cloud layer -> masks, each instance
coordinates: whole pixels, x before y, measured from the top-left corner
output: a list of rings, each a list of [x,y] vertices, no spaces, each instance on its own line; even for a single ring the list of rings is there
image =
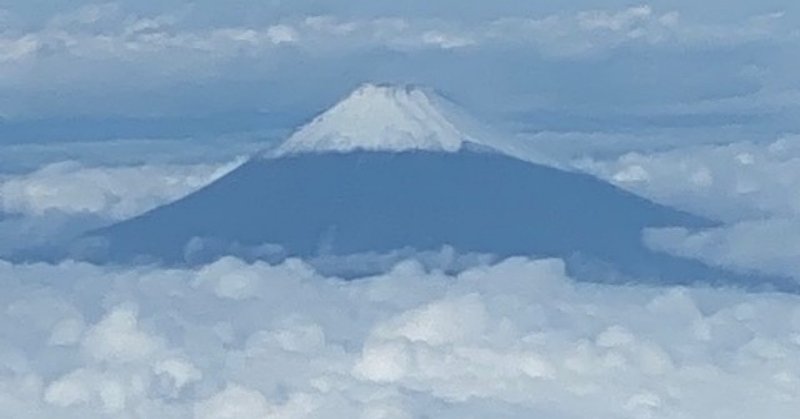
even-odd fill
[[[73,214],[90,214],[114,220],[129,218],[161,205],[178,199],[214,181],[237,167],[243,160],[239,159],[226,164],[170,165],[151,165],[124,167],[87,167],[77,162],[63,162],[51,164],[28,174],[0,177],[0,212],[37,216],[45,215],[50,212]]]
[[[800,180],[800,138],[791,135],[769,143],[738,142],[720,145],[708,145],[676,148],[661,152],[630,152],[612,160],[592,159],[580,159],[575,165],[622,187],[660,202],[681,208],[726,222],[724,226],[706,231],[691,231],[684,229],[649,230],[644,237],[651,247],[684,257],[698,259],[710,264],[747,272],[759,272],[795,278],[800,278],[800,249],[800,195],[796,187]]]
[[[561,261],[514,259],[492,266],[479,266],[455,276],[426,271],[413,261],[404,262],[386,274],[351,282],[320,276],[299,260],[273,266],[227,258],[195,270],[115,269],[66,262],[57,266],[0,264],[4,311],[0,315],[3,343],[0,347],[0,414],[26,418],[63,417],[330,418],[497,417],[739,418],[790,416],[799,408],[800,313],[796,296],[747,293],[720,289],[614,287],[574,283],[564,275]]]
[[[589,158],[577,161],[574,165],[620,186],[657,201],[729,222],[768,217],[785,217],[800,214],[800,193],[795,187],[800,181],[800,136],[790,135],[775,141],[763,143],[749,142],[678,147],[662,152],[630,152],[612,160]]]
[[[661,11],[647,5],[616,9],[591,9],[575,12],[485,19],[481,22],[398,16],[359,18],[330,15],[311,15],[300,18],[290,17],[261,25],[221,26],[198,29],[187,24],[188,16],[181,12],[145,16],[129,13],[118,3],[88,6],[52,17],[37,31],[8,31],[0,40],[0,60],[10,64],[62,53],[88,59],[132,57],[167,52],[208,52],[210,58],[222,59],[272,50],[277,47],[300,48],[314,53],[339,52],[356,49],[385,48],[399,50],[436,49],[454,49],[492,45],[523,44],[557,57],[591,54],[630,43],[648,45],[669,44],[687,47],[707,47],[716,44],[732,45],[785,36],[787,29],[781,25],[782,13],[755,16],[738,25],[713,25],[682,21],[679,11],[671,10]]]
[[[402,7],[388,3],[257,2],[241,0],[227,7],[204,1],[189,7],[171,2],[124,2],[41,8],[37,15],[23,4],[12,4],[5,16],[0,38],[0,114],[11,120],[42,117],[88,115],[110,116],[216,115],[239,111],[297,112],[318,109],[364,81],[414,82],[442,89],[476,110],[529,123],[529,114],[539,112],[544,125],[578,116],[593,122],[597,112],[625,121],[637,114],[681,123],[688,110],[712,121],[745,115],[748,123],[785,127],[790,121],[760,120],[766,115],[796,107],[798,86],[792,77],[799,63],[783,51],[797,48],[793,4],[758,5],[742,2],[726,3],[724,14],[717,5],[679,2],[667,6],[648,4],[572,2],[568,5],[468,2],[404,3]],[[48,94],[57,89],[63,97]],[[464,68],[482,69],[465,73]]]

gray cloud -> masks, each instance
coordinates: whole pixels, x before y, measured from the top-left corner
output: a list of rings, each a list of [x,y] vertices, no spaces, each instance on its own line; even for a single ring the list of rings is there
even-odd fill
[[[644,238],[651,247],[684,257],[701,260],[711,265],[728,267],[743,272],[758,272],[800,279],[800,219],[793,217],[742,221],[716,229],[704,231],[689,231],[685,229],[657,229],[648,231]]]
[[[339,53],[353,49],[386,48],[399,50],[436,49],[449,49],[508,44],[531,47],[554,57],[567,57],[596,53],[627,44],[669,44],[682,47],[705,48],[716,45],[733,45],[762,40],[783,40],[791,32],[781,23],[784,15],[780,13],[752,17],[733,25],[706,25],[694,22],[684,22],[677,11],[659,11],[647,5],[611,10],[586,10],[573,13],[526,17],[502,17],[477,23],[454,20],[393,16],[366,18],[350,18],[331,15],[313,15],[300,18],[289,17],[257,26],[223,26],[195,29],[186,27],[187,16],[176,14],[161,14],[150,16],[124,14],[120,6],[108,4],[100,6],[93,5],[53,17],[39,30],[17,33],[7,33],[3,39],[2,57],[8,62],[34,60],[39,56],[63,53],[80,58],[111,58],[127,60],[162,52],[191,52],[208,53],[211,60],[223,60],[233,55],[258,53],[270,55],[272,48],[284,45],[299,48],[311,53],[329,50]]]
[[[242,109],[294,111],[318,109],[363,81],[395,81],[428,84],[452,94],[471,108],[516,122],[526,122],[534,112],[558,112],[546,119],[550,125],[573,114],[630,119],[631,113],[678,115],[686,113],[736,113],[730,101],[759,105],[745,109],[745,115],[761,115],[794,103],[782,92],[798,88],[792,77],[798,63],[780,52],[796,45],[791,8],[732,6],[732,12],[713,17],[689,3],[632,6],[610,2],[603,7],[583,3],[559,8],[518,4],[483,8],[482,18],[472,3],[445,19],[432,12],[439,7],[417,3],[403,8],[363,3],[324,7],[309,3],[263,5],[244,2],[222,10],[218,5],[201,4],[188,8],[175,5],[131,4],[91,5],[76,9],[57,7],[46,17],[27,24],[24,17],[0,34],[0,59],[4,60],[1,89],[8,99],[0,101],[0,112],[12,119],[82,114],[117,115],[211,114]],[[55,100],[49,93],[55,89],[63,94]]]

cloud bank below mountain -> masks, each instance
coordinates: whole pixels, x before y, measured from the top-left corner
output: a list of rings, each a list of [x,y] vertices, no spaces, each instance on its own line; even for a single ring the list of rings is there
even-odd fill
[[[66,262],[59,265],[16,265],[0,262],[3,306],[0,319],[5,338],[0,346],[0,415],[24,418],[162,417],[235,418],[411,418],[426,414],[441,418],[503,416],[658,418],[702,417],[715,418],[790,417],[799,407],[800,314],[797,296],[747,293],[726,289],[619,287],[575,283],[564,275],[561,261],[513,259],[494,265],[481,265],[454,276],[424,270],[413,259],[400,264],[388,273],[352,282],[323,277],[297,259],[275,266],[227,258],[192,270],[118,269]]]
[[[212,182],[234,169],[245,160],[238,159],[225,164],[171,165],[145,165],[122,167],[88,167],[78,162],[68,161],[48,165],[30,173],[0,178],[0,211],[8,213],[40,216],[50,212],[60,212],[70,214],[93,214],[116,220],[126,219],[182,197]]]

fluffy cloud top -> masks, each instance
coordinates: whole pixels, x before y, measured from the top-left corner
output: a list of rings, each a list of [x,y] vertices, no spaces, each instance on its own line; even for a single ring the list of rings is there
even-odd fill
[[[667,151],[647,153],[631,152],[613,160],[586,159],[575,162],[576,166],[627,189],[661,202],[728,222],[767,217],[785,217],[800,214],[800,193],[795,186],[800,182],[800,136],[786,136],[778,140],[769,143],[737,142],[726,144],[677,147]]]
[[[87,213],[118,220],[135,216],[155,207],[180,198],[212,182],[240,165],[242,159],[221,165],[205,164],[180,166],[174,165],[123,167],[86,167],[76,162],[62,162],[49,165],[31,173],[0,178],[0,212],[40,216],[50,212],[74,214]]]
[[[27,418],[155,417],[236,418],[307,418],[516,417],[720,418],[791,417],[799,407],[800,313],[796,296],[748,293],[721,289],[618,287],[575,283],[564,275],[561,261],[514,259],[490,266],[484,264],[454,276],[424,269],[413,259],[398,265],[388,273],[351,282],[321,276],[299,260],[273,266],[227,258],[195,270],[115,269],[66,262],[59,265],[15,265],[0,262],[3,310],[0,314],[0,389],[0,415]]]
[[[699,259],[707,263],[746,272],[759,272],[800,279],[800,239],[800,195],[796,187],[800,180],[800,138],[792,135],[770,143],[737,142],[723,145],[709,145],[675,148],[667,151],[650,153],[632,152],[612,160],[583,159],[575,165],[625,188],[658,201],[727,222],[724,226],[709,231],[688,231],[684,229],[649,230],[644,237],[651,247],[689,258]]]

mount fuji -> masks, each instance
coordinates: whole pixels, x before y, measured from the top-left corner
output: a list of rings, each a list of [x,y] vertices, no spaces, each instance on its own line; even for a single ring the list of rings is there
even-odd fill
[[[445,152],[457,152],[468,146],[489,149],[529,160],[545,161],[546,157],[498,132],[473,118],[452,102],[429,89],[420,87],[365,84],[357,89],[344,99],[298,130],[270,155],[276,157],[306,153],[344,153],[358,151],[391,152],[416,151]]]
[[[209,242],[239,248],[273,249],[285,257],[343,256],[402,250],[435,251],[449,245],[458,252],[488,254],[502,257],[525,255],[561,257],[577,272],[588,267],[611,267],[614,275],[644,277],[658,281],[684,283],[697,279],[713,281],[728,275],[699,263],[653,252],[642,244],[641,235],[644,228],[674,226],[697,228],[715,225],[709,220],[653,203],[588,175],[532,163],[523,146],[493,132],[442,97],[424,88],[368,84],[363,86],[301,128],[278,147],[253,158],[216,182],[182,199],[126,221],[90,233],[94,256],[120,261],[192,262],[192,255]]]

